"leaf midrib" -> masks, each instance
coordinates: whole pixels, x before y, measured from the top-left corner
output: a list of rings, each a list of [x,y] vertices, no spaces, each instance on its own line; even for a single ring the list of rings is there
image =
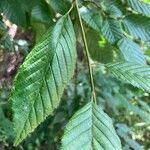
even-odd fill
[[[94,117],[104,125],[112,134],[113,135],[114,135],[112,131],[99,119],[96,117],[94,110],[97,111],[94,107],[95,104],[91,104],[92,109],[91,107],[92,111],[91,109],[92,112],[91,115],[92,113],[91,117],[92,121],[92,125],[91,129],[92,135],[91,145],[93,146],[93,139],[94,139],[100,144],[101,148],[102,146],[104,150],[105,149],[103,145],[101,144],[100,143],[98,140],[96,140],[96,137],[95,139],[93,132],[94,134],[94,127],[95,127],[102,132],[102,133],[114,148],[115,150],[115,146],[112,142],[105,134],[100,128],[99,129],[95,123],[94,125]],[[97,112],[100,114],[101,114],[99,111]]]

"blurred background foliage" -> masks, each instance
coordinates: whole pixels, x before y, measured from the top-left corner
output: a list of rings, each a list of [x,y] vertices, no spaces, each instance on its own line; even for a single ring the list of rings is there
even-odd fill
[[[13,79],[19,66],[23,61],[34,45],[40,40],[41,36],[47,29],[51,25],[58,19],[59,15],[67,11],[70,6],[70,1],[64,0],[61,1],[57,0],[31,0],[33,1],[25,0],[20,1],[18,0],[1,0],[0,3],[0,78],[0,150],[9,150],[13,149],[20,150],[57,150],[60,146],[60,140],[63,134],[64,127],[73,114],[80,108],[90,100],[90,86],[88,78],[88,71],[85,54],[84,54],[82,42],[77,20],[75,19],[76,13],[74,10],[71,15],[73,20],[77,35],[77,42],[78,60],[74,77],[70,82],[62,97],[62,101],[58,109],[53,113],[54,115],[48,117],[46,121],[39,126],[31,136],[15,149],[12,145],[13,136],[12,127],[12,114],[8,100],[9,95]],[[87,26],[86,26],[88,44],[90,51],[91,59],[94,69],[94,80],[95,80],[98,105],[101,105],[113,120],[116,129],[118,134],[121,139],[124,150],[150,150],[150,94],[142,91],[112,77],[103,66],[102,63],[106,63],[111,62],[121,57],[118,52],[117,49],[110,45],[103,37]],[[140,44],[143,48],[148,64],[150,63],[150,48],[144,44]],[[98,41],[97,45],[94,41]],[[56,15],[55,12],[59,12]],[[92,41],[90,37],[93,37]]]

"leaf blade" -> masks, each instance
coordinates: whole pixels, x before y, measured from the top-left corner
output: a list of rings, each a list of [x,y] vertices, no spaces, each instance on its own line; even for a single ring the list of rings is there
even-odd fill
[[[86,36],[89,49],[90,57],[95,61],[97,61],[103,63],[108,63],[113,61],[113,46],[112,48],[110,44],[109,44],[103,39],[102,38],[95,30],[91,29],[90,29],[86,32]]]
[[[14,119],[13,117],[14,125],[14,132],[15,136],[14,145],[16,146],[45,119],[48,115],[52,113],[55,108],[59,105],[60,99],[66,85],[72,76],[74,71],[76,59],[76,50],[75,52],[76,44],[75,35],[71,21],[66,15],[58,21],[54,27],[51,27],[43,37],[41,41],[31,52],[27,57],[25,61],[21,67],[16,77],[14,84],[13,90],[10,98],[12,102],[12,108],[14,112]],[[22,126],[19,125],[22,124]]]
[[[93,11],[84,7],[80,8],[80,11],[82,19],[84,20],[86,24],[95,30],[101,33],[102,21],[102,19],[99,13],[95,11]]]
[[[106,64],[106,68],[117,78],[121,79],[131,84],[136,87],[141,88],[143,90],[150,91],[150,67],[145,65],[135,64],[137,63],[125,62],[118,62],[114,63]]]
[[[62,147],[61,149],[69,150],[70,149],[74,150],[77,149],[96,149],[94,150],[103,149],[121,150],[121,145],[119,140],[112,125],[112,122],[110,118],[96,105],[92,103],[89,103],[85,106],[74,115],[71,119],[66,128],[64,136],[62,140]]]
[[[150,15],[150,4],[143,2],[140,0],[127,0],[128,6],[129,6],[134,10],[144,15],[149,17]]]
[[[123,20],[123,24],[125,28],[125,31],[129,34],[136,38],[139,38],[144,41],[147,42],[150,40],[150,28],[149,26],[150,22],[150,18],[149,18],[145,16],[132,14],[133,15],[126,16]]]
[[[114,19],[107,19],[103,21],[105,22],[104,23],[102,29],[102,33],[105,38],[106,38],[109,43],[113,44],[119,41],[119,39],[123,37],[122,30],[120,22]]]
[[[26,12],[21,2],[17,0],[13,1],[6,0],[2,0],[0,4],[0,11],[2,11],[10,21],[18,25],[23,27],[27,27],[28,23],[27,19]]]
[[[126,38],[122,38],[118,43],[119,44],[117,44],[120,50],[124,60],[128,62],[132,62],[141,64],[145,64],[146,66],[146,61],[143,53],[140,47],[138,46],[140,45],[138,45],[132,41]]]

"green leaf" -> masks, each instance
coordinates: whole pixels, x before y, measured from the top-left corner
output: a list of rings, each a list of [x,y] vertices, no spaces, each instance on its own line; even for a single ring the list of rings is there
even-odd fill
[[[67,16],[63,16],[56,24],[55,26],[51,27],[43,37],[40,43],[36,45],[28,56],[23,64],[20,68],[18,73],[15,79],[13,88],[10,99],[12,102],[13,115],[14,131],[15,140],[14,141],[14,145],[16,146],[43,121],[48,115],[52,114],[53,110],[58,106],[65,87],[68,82],[72,76],[75,68],[76,58],[76,41],[73,26],[70,20]]]
[[[136,87],[140,88],[149,92],[150,92],[150,67],[146,66],[147,65],[142,65],[134,63],[128,62],[118,62],[116,63],[111,63],[106,65],[106,67],[114,76],[127,82],[131,84]]]
[[[29,13],[31,13],[33,7],[37,5],[39,5],[40,1],[42,1],[42,0],[32,0],[32,3],[31,0],[21,0],[21,2],[25,10]],[[43,0],[43,2],[46,1],[44,0]]]
[[[122,36],[122,31],[120,22],[114,19],[107,19],[103,21],[105,22],[104,23],[102,29],[102,33],[105,38],[106,38],[109,43],[113,44],[119,41],[120,37],[121,39],[123,35]]]
[[[138,45],[132,41],[126,38],[121,39],[118,43],[118,46],[120,50],[124,60],[129,62],[133,62],[139,64],[137,63],[142,64],[146,64],[146,63],[143,52],[142,51],[139,46],[140,45]]]
[[[6,17],[12,22],[20,26],[25,27],[27,26],[27,19],[26,12],[24,6],[20,0],[1,0],[0,4],[0,8]]]
[[[50,23],[48,22],[52,21],[53,17],[52,19],[52,14],[50,10],[49,5],[44,1],[43,0],[39,1],[39,4],[38,4],[32,8],[32,10],[31,14],[34,19],[41,22],[46,23]]]
[[[84,7],[83,6],[80,10],[81,15],[83,20],[84,20],[86,24],[95,30],[99,32],[101,32],[102,23],[102,19],[99,13],[95,11],[88,9]]]
[[[67,125],[65,131],[64,135],[62,139],[62,145],[61,149],[64,150],[75,150],[79,149],[88,150],[94,149],[95,150],[104,150],[102,149],[109,150],[122,150],[121,146],[120,141],[115,131],[111,120],[103,111],[100,107],[92,103],[89,103],[77,112],[73,116]]]
[[[86,35],[89,51],[91,58],[96,61],[103,63],[108,63],[113,61],[113,47],[110,45],[103,39],[102,38],[95,30],[89,29],[86,33]]]
[[[125,28],[125,31],[129,34],[136,38],[143,39],[141,40],[148,42],[146,41],[150,41],[150,18],[140,15],[139,15],[131,14],[133,15],[126,16],[123,20],[123,24]]]
[[[64,14],[69,10],[70,6],[70,2],[67,0],[49,0],[49,3],[50,5],[57,13]]]
[[[111,1],[113,0],[103,0],[103,8],[105,11],[107,13],[111,16],[116,18],[117,17],[121,17],[123,15],[120,9],[121,6],[120,5],[118,1],[116,0]]]
[[[128,6],[132,8],[134,10],[144,15],[149,16],[150,16],[150,4],[146,3],[142,2],[144,1],[138,0],[127,0]]]

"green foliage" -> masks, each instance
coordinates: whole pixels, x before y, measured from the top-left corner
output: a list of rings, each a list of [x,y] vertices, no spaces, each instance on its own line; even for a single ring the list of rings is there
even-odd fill
[[[27,25],[26,10],[25,12],[24,6],[23,6],[21,1],[17,0],[12,0],[14,1],[8,0],[2,0],[0,3],[0,11],[4,13],[10,21],[11,21],[20,26],[26,27]]]
[[[119,23],[117,20],[111,19],[108,19],[104,20],[104,21],[102,29],[102,33],[104,36],[108,41],[109,42],[112,44],[116,43],[116,41],[117,43],[119,39],[122,38],[122,33],[120,21]]]
[[[77,112],[75,114],[71,119],[66,127],[65,134],[64,132],[64,136],[62,139],[62,148],[60,148],[66,150],[73,149],[71,150],[81,149],[85,149],[90,150],[91,148],[97,150],[101,149],[110,150],[108,149],[117,150],[121,150],[121,145],[120,141],[117,136],[113,127],[111,119],[103,112],[101,108],[96,105],[92,103],[89,103],[80,110]]]
[[[141,98],[139,93],[137,93],[131,88],[130,88],[124,83],[114,79],[112,75],[111,77],[107,72],[101,71],[104,69],[100,68],[97,68],[94,75],[96,84],[97,94],[100,98],[99,99],[100,102],[106,101],[107,105],[112,111],[115,116],[120,116],[119,110],[121,109],[126,110],[125,114],[128,112],[132,112],[140,117],[143,121],[148,123],[150,122],[149,113],[149,104],[146,110],[145,110],[141,104],[142,98]],[[100,89],[101,89],[101,91],[97,90]],[[138,97],[137,99],[134,97]]]
[[[4,34],[2,33],[6,32],[6,27],[2,19],[2,16],[0,16],[0,34]]]
[[[80,8],[81,15],[83,19],[87,24],[89,26],[99,32],[102,26],[102,18],[101,18],[99,13],[92,10],[89,10],[84,7],[81,9]]]
[[[120,9],[121,6],[117,0],[112,0],[114,1],[108,0],[104,0],[106,1],[103,0],[103,3],[102,7],[106,13],[110,14],[110,16],[114,18],[119,17],[123,16],[122,15],[122,11]]]
[[[7,49],[14,51],[17,58],[19,43],[15,38],[10,38],[10,33],[7,32],[6,22],[8,20],[17,25],[20,33],[24,30],[32,29],[36,34],[32,36],[36,43],[30,41],[34,47],[24,60],[15,77],[10,96],[11,107],[13,114],[13,128],[14,132],[12,135],[12,124],[8,118],[12,118],[6,113],[8,110],[0,105],[0,135],[0,141],[4,142],[9,138],[14,136],[14,146],[16,146],[32,132],[50,115],[50,128],[52,123],[55,131],[44,133],[44,137],[49,134],[48,139],[53,139],[53,143],[58,145],[51,149],[87,149],[121,150],[122,148],[118,135],[121,137],[123,149],[131,149],[140,150],[143,148],[130,137],[130,131],[126,124],[118,124],[132,118],[134,123],[140,118],[146,124],[150,123],[150,106],[146,101],[145,95],[149,95],[148,94],[127,85],[127,83],[146,91],[150,93],[150,72],[148,51],[150,38],[150,4],[140,0],[128,0],[124,1],[114,0],[99,0],[93,1],[79,0],[79,5],[77,0],[33,0],[32,2],[28,0],[1,0],[0,5],[0,47],[2,50]],[[87,67],[80,66],[79,62],[85,65],[85,54],[87,58],[89,73],[91,81],[91,90],[88,79],[84,76],[87,71]],[[104,111],[108,113],[112,118],[117,128],[117,133],[116,133],[111,120]],[[65,124],[67,124],[60,148],[59,146]],[[70,83],[67,90],[64,90],[75,72],[74,79]],[[110,75],[108,71],[121,80],[116,80]],[[76,53],[78,53],[79,58],[76,66]],[[39,139],[40,143],[44,139],[42,134]],[[82,51],[84,44],[86,53]],[[60,104],[61,96],[63,100]],[[127,121],[129,126],[131,121]],[[4,59],[0,57],[0,61]],[[0,76],[0,80],[4,78]]]
[[[21,67],[17,76],[15,80],[13,90],[10,98],[12,102],[12,107],[14,114],[14,130],[15,140],[14,144],[16,145],[38,126],[48,115],[52,113],[55,108],[59,105],[60,98],[66,85],[68,81],[72,76],[76,60],[75,43],[75,37],[71,22],[68,16],[63,16],[54,27],[51,27],[43,37],[41,41],[32,51],[27,57],[25,61]],[[22,126],[19,126],[21,122]],[[20,120],[18,123],[18,119]]]
[[[118,45],[118,46],[120,50],[124,60],[128,62],[133,62],[145,65],[146,63],[144,55],[139,46],[139,45],[128,39],[124,38],[120,40],[117,45]]]
[[[52,13],[49,7],[46,2],[41,0],[40,2],[39,0],[39,4],[38,4],[32,8],[32,10],[31,14],[33,18],[34,19],[41,22],[46,23],[48,23],[52,20],[50,18],[52,17]]]
[[[150,37],[150,29],[149,25],[150,23],[150,19],[147,17],[141,15],[131,14],[133,15],[126,16],[123,20],[123,24],[125,28],[125,31],[129,34],[138,39],[139,38],[146,42],[149,41]]]
[[[113,47],[109,44],[101,37],[100,38],[100,34],[99,34],[95,31],[93,29],[89,29],[86,34],[89,50],[91,58],[95,61],[101,62],[104,63],[108,63],[112,61],[113,61]],[[93,37],[92,39],[90,38]]]
[[[142,65],[136,64],[137,63],[123,62],[116,62],[118,63],[114,63],[108,64],[106,65],[107,69],[113,73],[116,77],[126,81],[136,87],[140,88],[144,90],[150,91],[150,67]]]
[[[68,0],[60,0],[62,1],[58,0],[49,0],[49,2],[51,6],[55,11],[56,12],[61,14],[65,14],[70,7],[70,4]]]
[[[7,139],[7,136],[11,136],[12,138],[12,132],[13,134],[12,129],[12,122],[11,124],[10,120],[7,119],[4,114],[1,108],[0,109],[0,123],[1,121],[0,126],[0,131],[3,131],[3,135],[5,135]]]
[[[147,16],[150,16],[150,4],[147,4],[143,2],[140,0],[127,0],[127,2],[129,6],[130,7],[135,11],[136,11]]]
[[[117,132],[121,138],[123,138],[126,142],[127,143],[126,148],[131,148],[137,150],[143,150],[143,149],[136,141],[132,140],[129,136],[130,129],[124,124],[118,124],[116,125],[118,129],[117,128]]]

